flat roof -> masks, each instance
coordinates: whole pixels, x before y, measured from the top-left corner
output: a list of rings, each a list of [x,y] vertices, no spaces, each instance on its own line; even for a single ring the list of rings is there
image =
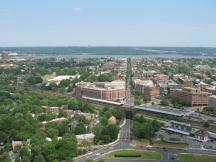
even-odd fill
[[[92,82],[94,83],[88,82],[82,82],[76,83],[76,86],[79,86],[86,89],[97,90],[105,90],[103,91],[110,90],[125,90],[125,81],[121,80],[115,80],[111,82]]]
[[[153,87],[154,85],[153,81],[151,80],[143,80],[139,79],[135,79],[133,80],[135,84],[139,84],[140,85]]]
[[[186,116],[192,113],[192,111],[184,111],[172,108],[163,108],[165,107],[161,108],[146,107],[140,106],[134,106],[135,109],[138,109],[148,111],[159,113],[171,115],[178,116]]]
[[[169,122],[175,123],[180,125],[191,126],[191,124],[180,122],[172,120]]]
[[[183,131],[171,128],[164,128],[167,130],[181,134],[186,135],[190,135],[190,133],[188,132]]]
[[[109,104],[118,105],[122,105],[123,103],[112,101],[105,100],[101,99],[92,98],[84,96],[81,97],[84,99],[85,99],[93,101],[105,103]]]
[[[90,134],[84,134],[76,135],[76,138],[79,139],[85,139],[94,138],[96,136],[92,133],[88,133]]]

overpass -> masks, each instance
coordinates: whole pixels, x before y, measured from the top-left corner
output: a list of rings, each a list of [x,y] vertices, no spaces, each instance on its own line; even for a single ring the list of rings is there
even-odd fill
[[[104,104],[108,104],[116,106],[121,106],[124,110],[129,111],[135,111],[137,110],[148,111],[150,112],[163,114],[176,116],[179,117],[188,116],[194,112],[190,110],[182,110],[169,107],[159,107],[147,106],[145,105],[139,106],[131,104],[125,104],[122,102],[106,101],[108,100],[97,99],[83,96],[82,98],[87,100],[91,102],[95,102]]]
[[[190,110],[181,110],[173,108],[163,107],[158,108],[145,106],[134,106],[133,109],[138,110],[148,111],[150,112],[163,114],[176,116],[179,117],[188,116],[194,112]]]

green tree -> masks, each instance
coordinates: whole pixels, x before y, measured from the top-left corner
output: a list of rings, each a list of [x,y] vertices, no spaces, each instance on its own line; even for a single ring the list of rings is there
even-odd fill
[[[5,152],[5,154],[4,152],[1,156],[0,154],[0,161],[5,162],[11,162],[11,160],[9,154]]]
[[[108,125],[107,130],[109,133],[109,137],[110,135],[111,140],[115,140],[117,138],[119,130],[119,127],[115,124],[111,124],[113,125]]]
[[[40,83],[42,83],[43,79],[42,80],[41,76],[35,75],[37,76],[32,75],[27,78],[27,82],[32,85]]]
[[[148,102],[151,101],[151,97],[146,95],[145,95],[143,99],[146,104]]]
[[[100,123],[105,126],[108,125],[108,121],[107,118],[103,117],[100,119]]]
[[[135,105],[141,105],[142,103],[140,99],[136,98],[134,102]]]
[[[67,135],[66,135],[60,140],[55,140],[51,142],[46,144],[43,149],[43,153],[46,158],[49,162],[52,162],[56,160],[58,161],[62,161],[67,159],[71,159],[77,155],[77,148],[75,136]]]
[[[169,104],[169,100],[167,98],[163,97],[160,104],[163,106],[168,106]]]
[[[59,85],[59,87],[68,87],[70,84],[70,80],[68,79],[64,80],[62,80]]]
[[[83,134],[87,133],[86,132],[86,129],[84,124],[82,122],[78,124],[76,125],[78,126],[76,126],[74,131],[76,135]]]

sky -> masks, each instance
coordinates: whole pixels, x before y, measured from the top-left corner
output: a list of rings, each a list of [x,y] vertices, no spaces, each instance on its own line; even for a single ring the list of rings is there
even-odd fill
[[[0,47],[11,46],[170,46],[216,47],[216,0],[0,0]]]

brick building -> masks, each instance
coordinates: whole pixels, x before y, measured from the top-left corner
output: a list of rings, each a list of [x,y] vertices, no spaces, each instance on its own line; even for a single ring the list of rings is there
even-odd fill
[[[145,80],[135,79],[133,80],[135,88],[135,89],[139,90],[143,95],[152,96],[159,96],[160,94],[160,88],[155,86],[152,80]]]
[[[125,98],[125,91],[126,93],[125,87],[125,83],[124,81],[116,80],[118,81],[108,82],[94,82],[96,83],[83,82],[77,83],[76,86],[75,92],[77,97],[87,97],[99,99],[107,100],[111,101],[122,100]]]
[[[170,96],[173,98],[183,102],[189,106],[193,107],[195,111],[203,111],[203,107],[204,108],[208,106],[208,93],[201,91],[200,89],[188,87],[184,87],[184,88],[173,90],[175,91],[171,91]]]
[[[151,96],[159,96],[160,94],[160,88],[158,87],[145,87],[144,90],[144,95]]]

